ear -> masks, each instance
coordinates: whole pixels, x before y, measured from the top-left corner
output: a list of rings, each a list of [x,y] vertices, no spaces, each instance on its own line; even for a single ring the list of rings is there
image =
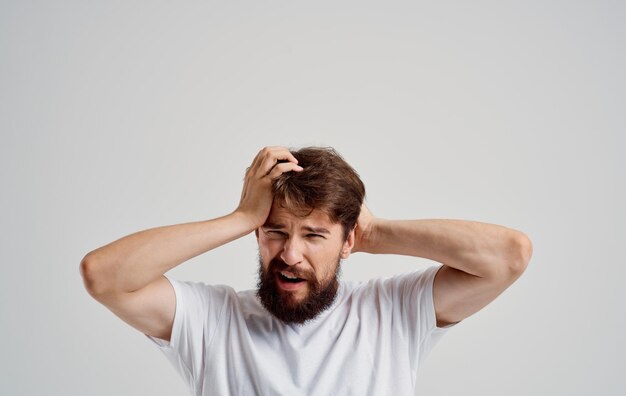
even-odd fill
[[[355,239],[355,229],[353,228],[350,232],[346,240],[343,245],[341,252],[341,258],[346,260],[349,256],[353,247],[354,247]]]

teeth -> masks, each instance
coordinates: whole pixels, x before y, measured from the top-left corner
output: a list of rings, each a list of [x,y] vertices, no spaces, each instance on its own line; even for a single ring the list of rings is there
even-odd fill
[[[299,278],[294,276],[293,276],[288,273],[285,272],[281,272],[281,276],[282,275],[287,278],[290,279],[295,280]]]

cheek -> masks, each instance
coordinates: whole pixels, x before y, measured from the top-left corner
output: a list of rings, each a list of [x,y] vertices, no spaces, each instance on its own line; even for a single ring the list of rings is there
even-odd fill
[[[282,248],[282,242],[279,240],[275,240],[267,238],[259,239],[258,244],[259,251],[262,256],[269,257],[274,257],[279,253]]]
[[[340,256],[337,254],[330,255],[326,255],[318,260],[317,264],[316,273],[318,280],[322,281],[326,281],[332,278],[334,278]]]

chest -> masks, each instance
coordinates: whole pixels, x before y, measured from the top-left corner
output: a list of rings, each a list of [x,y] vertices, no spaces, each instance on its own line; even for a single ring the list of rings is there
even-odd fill
[[[317,395],[352,394],[359,395],[388,394],[395,387],[399,394],[410,394],[413,390],[414,376],[406,344],[401,334],[394,334],[394,329],[357,312],[336,311],[320,320],[304,326],[286,326],[271,320],[254,320],[236,315],[227,319],[207,348],[205,385],[211,389],[222,388],[233,394],[264,394]]]

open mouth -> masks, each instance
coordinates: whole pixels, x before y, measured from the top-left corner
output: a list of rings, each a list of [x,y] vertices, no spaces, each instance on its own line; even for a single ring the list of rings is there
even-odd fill
[[[294,284],[298,283],[306,281],[305,280],[305,279],[297,277],[294,276],[290,274],[283,271],[282,271],[278,273],[280,280],[284,281],[285,282]]]

